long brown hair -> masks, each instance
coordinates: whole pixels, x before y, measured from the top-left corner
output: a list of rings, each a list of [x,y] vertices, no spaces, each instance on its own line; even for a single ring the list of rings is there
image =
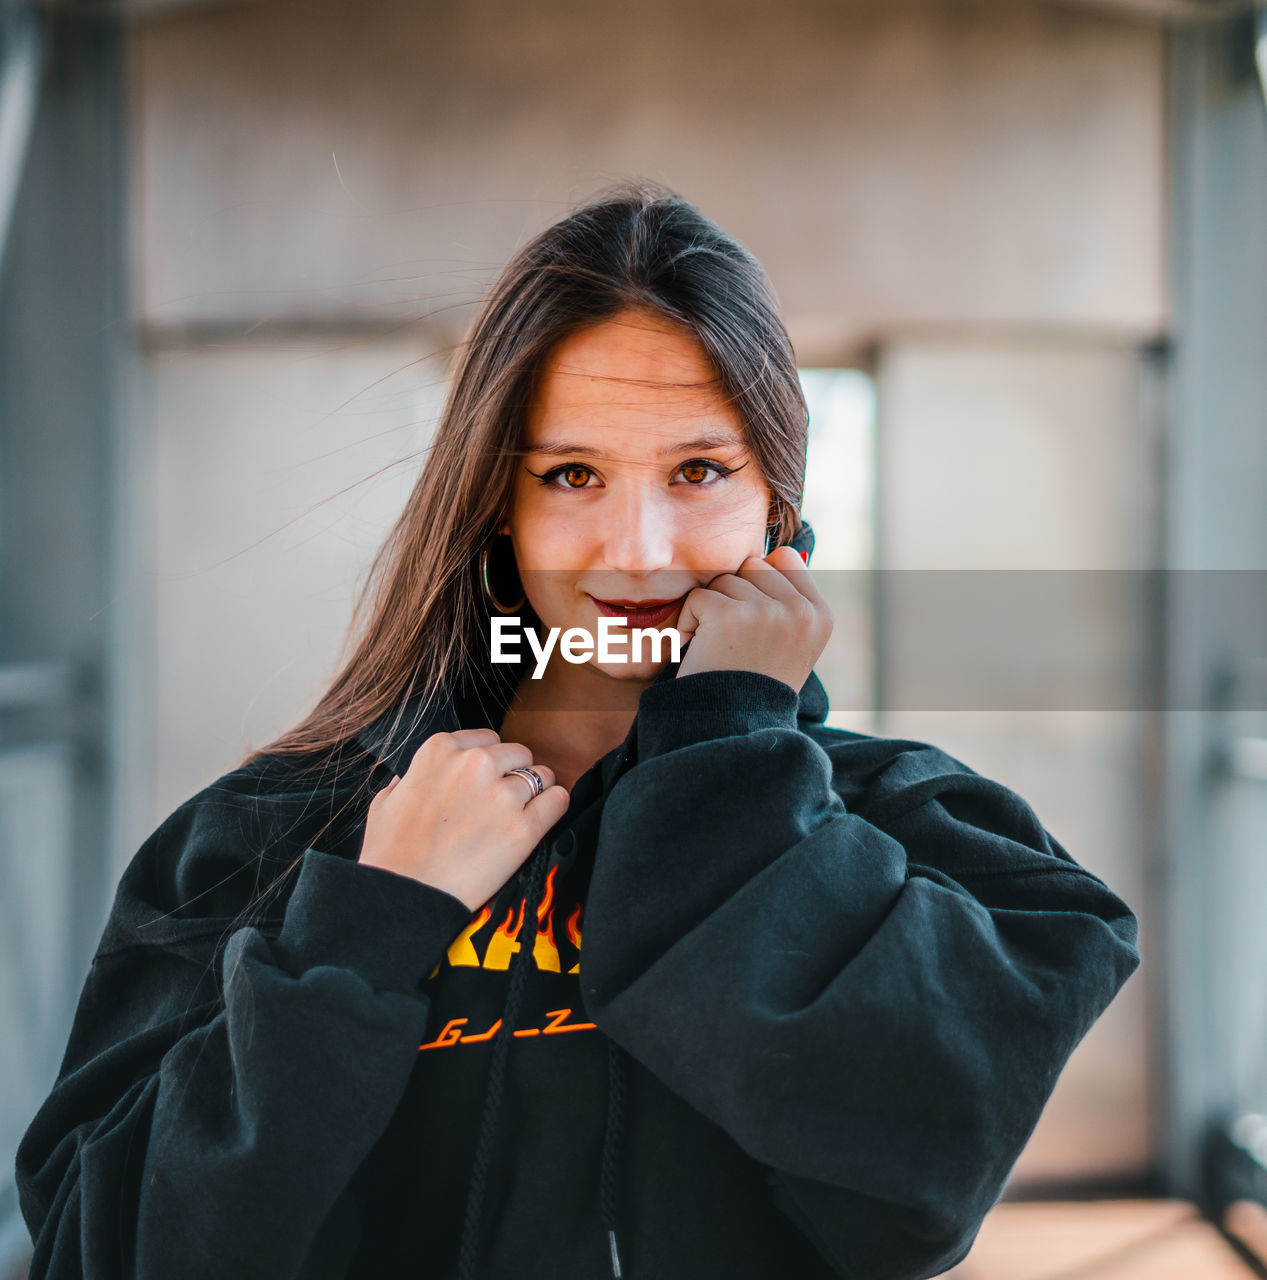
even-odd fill
[[[523,417],[545,358],[560,339],[631,308],[650,310],[681,325],[695,336],[713,362],[721,390],[735,406],[770,492],[773,546],[792,540],[798,530],[808,420],[793,350],[767,277],[752,254],[682,197],[664,187],[635,183],[608,190],[540,234],[515,255],[494,284],[462,349],[433,445],[404,509],[378,553],[354,609],[346,661],[310,714],[284,735],[245,756],[241,765],[264,754],[310,752],[332,747],[414,694],[477,681],[489,613],[481,588],[479,562],[507,511]]]

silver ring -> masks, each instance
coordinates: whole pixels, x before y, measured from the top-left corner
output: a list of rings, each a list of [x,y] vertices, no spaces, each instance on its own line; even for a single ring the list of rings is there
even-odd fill
[[[529,767],[519,767],[507,771],[503,776],[508,777],[513,775],[523,778],[528,784],[533,792],[529,800],[534,799],[541,795],[546,788],[544,781],[536,771]]]

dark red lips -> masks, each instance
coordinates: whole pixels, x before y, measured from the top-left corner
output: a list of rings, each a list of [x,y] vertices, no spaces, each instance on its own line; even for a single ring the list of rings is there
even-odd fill
[[[643,600],[637,601],[621,600],[611,601],[599,599],[591,596],[601,615],[609,617],[624,617],[629,627],[649,628],[662,626],[680,609],[685,597],[681,596],[670,600]]]

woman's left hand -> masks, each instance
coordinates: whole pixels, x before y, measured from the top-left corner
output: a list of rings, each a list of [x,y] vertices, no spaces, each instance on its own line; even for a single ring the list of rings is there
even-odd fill
[[[678,676],[713,670],[743,670],[766,674],[800,691],[831,635],[834,619],[799,554],[788,546],[777,548],[763,559],[754,555],[745,560],[736,573],[722,574],[686,595],[676,627],[690,643],[679,668]]]

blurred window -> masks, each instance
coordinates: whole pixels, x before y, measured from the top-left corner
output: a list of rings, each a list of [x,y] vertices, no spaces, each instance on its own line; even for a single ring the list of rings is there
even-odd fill
[[[876,441],[876,390],[874,380],[860,369],[801,369],[800,377],[810,416],[803,512],[816,533],[812,563],[817,581],[836,617],[833,636],[817,667],[833,706],[829,724],[871,733],[874,726],[874,611],[872,605],[872,571],[875,565]]]

